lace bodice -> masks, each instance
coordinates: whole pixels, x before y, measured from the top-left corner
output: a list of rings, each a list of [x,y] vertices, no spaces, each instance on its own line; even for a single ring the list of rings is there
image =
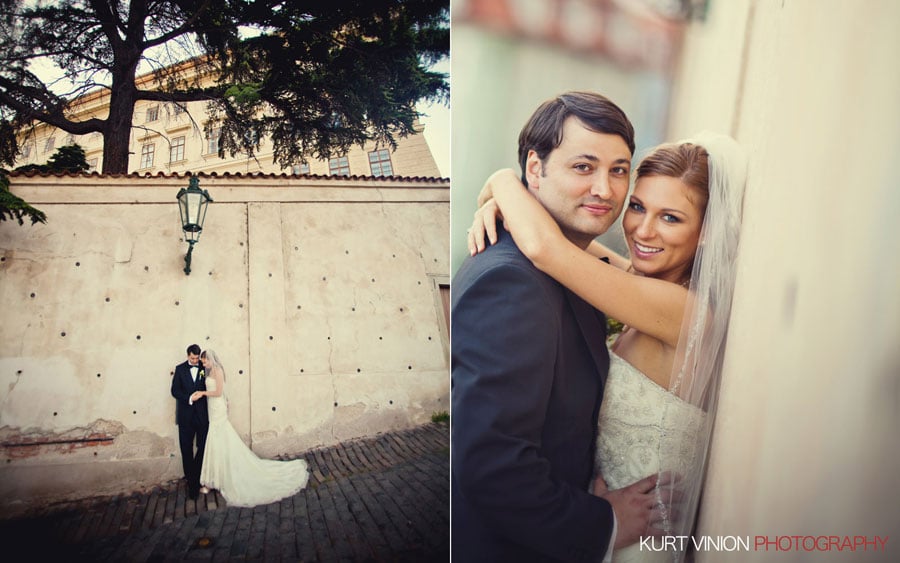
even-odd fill
[[[706,416],[702,410],[685,402],[651,380],[625,360],[610,351],[610,366],[599,417],[599,429],[595,465],[611,490],[620,488],[661,470],[673,470],[682,474],[691,469],[698,452],[698,434],[704,423]],[[660,458],[665,466],[660,468]]]
[[[207,397],[207,406],[209,419],[211,423],[215,421],[227,420],[227,404],[224,389],[222,395],[215,397]],[[216,380],[211,377],[208,377],[205,382],[207,391],[213,392],[217,391]]]
[[[610,351],[610,366],[599,417],[599,428],[594,470],[602,475],[610,489],[622,488],[652,474],[662,471],[673,471],[683,476],[697,470],[696,460],[702,451],[699,436],[707,415],[700,409],[685,402],[657,384],[628,362]],[[678,554],[671,552],[642,550],[637,543],[613,552],[613,563],[647,563],[669,561]]]

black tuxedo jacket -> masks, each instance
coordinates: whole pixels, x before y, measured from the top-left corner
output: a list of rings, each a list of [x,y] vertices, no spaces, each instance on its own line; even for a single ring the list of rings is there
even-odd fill
[[[452,423],[451,428],[452,552],[455,562],[484,561],[602,560],[614,526],[611,504],[589,493],[599,409],[610,360],[605,345],[605,317],[535,267],[522,255],[507,232],[501,232],[499,242],[463,264],[453,281],[452,306]]]
[[[198,363],[198,374],[196,383],[192,378],[190,371],[190,365],[186,361],[176,366],[171,388],[171,394],[176,400],[176,424],[181,425],[187,425],[198,423],[208,425],[207,401],[205,396],[190,406],[189,399],[192,393],[199,390],[206,390],[205,379],[200,377],[199,370],[204,370],[202,363]]]

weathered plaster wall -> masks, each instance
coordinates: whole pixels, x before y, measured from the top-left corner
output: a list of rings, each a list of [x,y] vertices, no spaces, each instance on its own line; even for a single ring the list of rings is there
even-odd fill
[[[855,553],[853,560],[897,560],[898,546],[892,533],[900,528],[900,489],[896,486],[900,457],[896,431],[900,424],[900,239],[895,229],[900,210],[896,163],[900,150],[900,79],[895,58],[900,51],[900,2],[711,1],[708,21],[694,23],[685,40],[684,62],[679,76],[670,137],[679,138],[703,127],[731,132],[751,154],[750,181],[746,192],[739,274],[714,439],[698,535],[848,535],[891,536],[887,552]],[[700,561],[817,560],[830,554],[800,551],[781,553],[700,553]]]
[[[170,383],[174,365],[184,360],[186,346],[193,342],[216,350],[226,366],[230,417],[235,428],[260,456],[270,457],[427,421],[435,411],[448,410],[449,382],[443,312],[435,300],[436,282],[449,283],[449,185],[446,181],[201,177],[201,186],[213,196],[201,241],[194,250],[191,276],[182,273],[186,244],[182,242],[175,195],[187,180],[175,178],[25,177],[12,177],[12,191],[48,214],[48,224],[22,227],[8,221],[0,224],[0,300],[4,321],[0,327],[0,513],[18,511],[35,501],[119,491],[180,476],[181,468]]]

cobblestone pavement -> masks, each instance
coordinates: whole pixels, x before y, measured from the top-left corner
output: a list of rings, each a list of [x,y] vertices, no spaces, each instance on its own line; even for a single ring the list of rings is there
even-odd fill
[[[449,561],[449,425],[431,424],[413,429],[393,432],[298,454],[310,464],[310,482],[305,490],[280,502],[252,508],[229,507],[216,491],[193,501],[187,498],[184,480],[175,480],[147,491],[112,497],[89,499],[48,507],[38,515],[0,522],[0,537],[7,561],[44,560],[51,557],[64,561],[177,561],[181,560],[344,561]]]

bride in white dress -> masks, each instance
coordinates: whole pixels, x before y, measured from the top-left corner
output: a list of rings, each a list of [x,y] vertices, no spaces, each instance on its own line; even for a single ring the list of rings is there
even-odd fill
[[[610,363],[599,418],[594,493],[600,496],[654,474],[678,476],[674,482],[661,476],[650,526],[668,536],[690,536],[695,522],[715,408],[718,384],[732,299],[747,164],[743,150],[728,136],[704,132],[692,139],[655,148],[638,166],[635,185],[621,221],[630,256],[630,261],[594,241],[585,252],[566,239],[551,216],[524,188],[513,170],[500,170],[489,179],[479,198],[480,209],[467,239],[471,254],[483,250],[485,233],[492,242],[496,241],[496,219],[501,217],[521,251],[541,270],[626,327],[609,349]],[[652,550],[638,543],[613,551],[613,561],[679,561],[686,555],[682,549]],[[577,172],[590,173],[590,161],[582,168],[575,164]],[[652,546],[663,547],[661,537]]]
[[[228,420],[227,403],[225,392],[225,371],[215,351],[207,350],[201,353],[201,361],[207,373],[206,383],[207,391],[196,391],[190,400],[194,401],[205,395],[208,399],[209,427],[200,479],[204,487],[218,490],[230,506],[247,507],[271,503],[295,494],[307,485],[309,471],[305,460],[280,461],[260,459],[246,446]]]

